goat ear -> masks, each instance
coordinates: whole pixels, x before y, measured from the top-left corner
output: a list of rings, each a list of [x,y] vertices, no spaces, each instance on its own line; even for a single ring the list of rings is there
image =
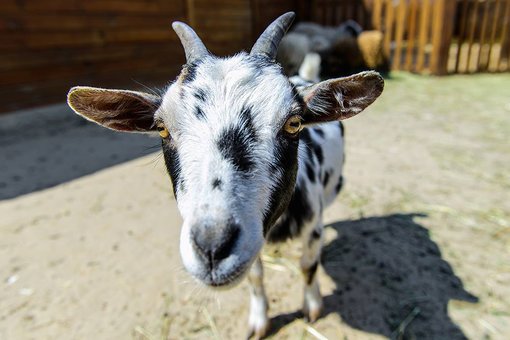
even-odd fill
[[[68,104],[77,114],[82,116],[86,119],[113,130],[129,132],[146,132],[154,129],[153,124],[153,116],[161,101],[159,97],[141,92],[122,90],[115,90],[87,87],[74,87],[69,91],[67,99]]]
[[[382,92],[384,87],[384,80],[377,72],[371,71],[367,71],[343,78],[332,79],[315,84],[301,90],[300,92],[303,97],[306,107],[303,117],[304,125],[330,121],[347,119],[359,113],[376,100]]]

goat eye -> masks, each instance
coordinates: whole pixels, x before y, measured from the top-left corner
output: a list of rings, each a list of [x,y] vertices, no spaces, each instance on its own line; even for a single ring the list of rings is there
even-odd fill
[[[169,135],[169,133],[166,127],[162,123],[158,123],[157,125],[157,129],[161,138],[167,138]]]
[[[287,133],[291,135],[295,135],[296,134],[302,130],[303,126],[302,127],[301,117],[297,115],[294,115],[287,119],[287,120],[284,125],[283,130]]]

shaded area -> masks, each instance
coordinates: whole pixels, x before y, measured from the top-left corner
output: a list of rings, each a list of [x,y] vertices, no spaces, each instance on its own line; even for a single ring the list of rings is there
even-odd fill
[[[462,339],[466,338],[462,331],[448,316],[447,306],[450,299],[460,300],[474,303],[478,301],[476,297],[464,290],[462,282],[454,273],[449,263],[444,260],[438,247],[430,238],[428,230],[414,221],[414,217],[426,217],[420,214],[395,214],[387,216],[366,218],[334,223],[326,227],[335,229],[338,233],[338,237],[324,247],[322,258],[323,268],[336,284],[333,294],[324,297],[325,309],[324,315],[337,312],[343,321],[354,328],[392,338],[443,339]],[[272,318],[273,334],[285,325],[302,315],[300,311]]]
[[[25,194],[54,186],[97,171],[159,150],[159,139],[151,138],[145,135],[121,133],[108,130],[89,122],[73,113],[64,103],[35,109],[17,112],[0,117],[0,200],[12,198]]]

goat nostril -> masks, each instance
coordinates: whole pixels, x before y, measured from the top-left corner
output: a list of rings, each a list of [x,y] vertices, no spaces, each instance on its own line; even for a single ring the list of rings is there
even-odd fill
[[[230,223],[222,227],[197,225],[191,229],[191,240],[193,247],[198,255],[208,264],[211,269],[218,262],[228,257],[234,248],[240,233],[240,227],[236,224]]]
[[[223,240],[215,250],[213,250],[212,255],[213,261],[219,261],[228,257],[231,253],[231,252],[235,245],[239,236],[240,230],[239,226],[234,224],[230,224],[225,231],[225,236]]]

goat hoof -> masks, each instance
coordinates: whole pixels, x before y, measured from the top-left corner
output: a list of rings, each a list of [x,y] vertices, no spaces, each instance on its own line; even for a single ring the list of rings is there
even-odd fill
[[[320,301],[314,301],[317,303],[305,303],[303,307],[303,311],[304,317],[307,322],[313,323],[319,319],[322,314],[323,308],[322,299],[318,300]]]
[[[269,320],[264,320],[264,322],[261,322],[257,324],[252,324],[250,325],[250,329],[248,334],[247,339],[251,339],[256,340],[262,339],[268,334],[270,327],[270,325]]]
[[[320,317],[322,313],[322,308],[320,307],[318,308],[314,308],[310,309],[306,314],[305,312],[305,318],[307,322],[312,323],[316,322]]]

